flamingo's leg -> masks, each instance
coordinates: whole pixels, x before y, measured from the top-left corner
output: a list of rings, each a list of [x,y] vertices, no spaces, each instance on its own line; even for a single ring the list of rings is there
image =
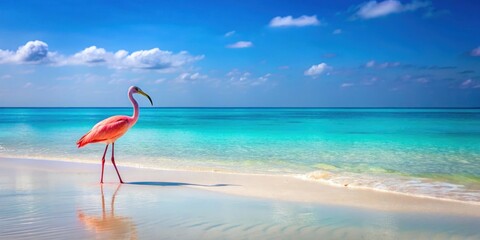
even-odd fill
[[[102,166],[101,179],[100,183],[103,183],[104,165],[105,163],[105,158],[108,147],[108,145],[107,143],[102,159]]]
[[[111,160],[114,166],[117,173],[119,179],[121,184],[125,183],[122,180],[116,165],[115,163],[114,156],[114,143],[112,143],[112,156]]]

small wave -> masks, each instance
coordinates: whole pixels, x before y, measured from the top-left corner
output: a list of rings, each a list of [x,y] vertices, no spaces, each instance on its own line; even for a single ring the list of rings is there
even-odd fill
[[[281,174],[275,174],[275,172],[270,172],[266,173],[261,171],[255,172],[237,170],[226,168],[207,166],[189,165],[185,165],[173,164],[174,160],[166,158],[157,158],[155,164],[149,163],[137,163],[125,161],[121,161],[116,162],[117,166],[127,167],[132,168],[153,170],[170,171],[178,171],[201,172],[210,172],[226,174],[254,175],[264,175],[268,176],[277,175],[283,175]],[[52,161],[71,163],[94,164],[100,164],[100,160],[95,158],[76,158],[58,157],[38,155],[32,155],[26,154],[22,155],[18,154],[0,154],[0,158],[21,159],[39,160]],[[291,176],[291,174],[286,174],[283,176]]]
[[[373,190],[377,191],[400,194],[418,197],[471,203],[476,204],[480,204],[480,190],[466,188],[464,185],[453,183],[437,181],[431,179],[385,175],[378,174],[372,175],[353,173],[338,173],[331,171],[320,170],[297,176],[303,180],[316,181],[339,187],[349,187]]]

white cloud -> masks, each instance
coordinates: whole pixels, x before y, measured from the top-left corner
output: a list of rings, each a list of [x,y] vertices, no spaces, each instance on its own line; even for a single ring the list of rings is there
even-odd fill
[[[235,31],[230,31],[224,34],[225,37],[229,37],[235,34],[237,32]]]
[[[238,42],[237,42],[233,44],[227,45],[227,48],[248,48],[253,46],[253,43],[249,41],[240,41]]]
[[[201,60],[204,56],[193,56],[184,50],[176,54],[169,51],[165,51],[155,48],[148,50],[141,50],[133,52],[130,54],[124,50],[120,50],[114,53],[113,52],[109,52],[102,48],[98,48],[95,46],[91,46],[79,52],[59,63],[59,65],[95,65],[104,64],[111,68],[124,69],[140,69],[163,70],[171,70],[195,61]]]
[[[115,58],[119,59],[126,58],[124,57],[128,56],[128,52],[125,50],[121,50],[117,51],[114,55]]]
[[[15,54],[10,51],[6,50],[0,50],[0,63],[4,63],[11,62],[12,58],[13,60],[12,56]]]
[[[381,17],[396,13],[399,13],[409,11],[414,11],[418,9],[423,8],[430,6],[430,3],[425,1],[413,1],[407,4],[403,4],[397,0],[387,0],[378,2],[375,0],[374,0],[361,4],[356,13],[355,14],[356,17],[364,19],[369,19]]]
[[[303,15],[297,18],[293,18],[292,16],[281,17],[279,16],[275,17],[270,21],[269,26],[272,27],[288,27],[292,26],[297,27],[311,26],[320,24],[320,21],[318,20],[316,15],[310,16]]]
[[[264,75],[259,77],[249,85],[254,86],[260,85],[267,82],[271,76],[271,75],[272,74],[268,73]]]
[[[36,41],[32,41],[26,42],[28,43],[23,46],[19,47],[16,53],[16,57],[17,57],[19,61],[28,62],[39,62],[47,58],[48,54],[48,45],[45,43],[41,41],[35,40]]]
[[[319,75],[323,73],[329,68],[331,68],[325,63],[321,63],[317,65],[313,65],[308,69],[304,72],[304,75],[309,76],[315,76]]]
[[[269,80],[272,75],[268,73],[259,77],[252,76],[251,72],[245,71],[247,72],[242,72],[237,69],[233,69],[233,70],[227,73],[226,75],[228,79],[228,83],[232,85],[245,87],[250,86],[256,86],[264,84],[266,84]]]
[[[342,29],[336,29],[331,33],[336,35],[338,34],[341,34],[342,33]]]
[[[199,60],[203,58],[203,56],[192,56],[185,51],[175,54],[169,51],[164,51],[157,48],[152,49],[136,51],[125,57],[120,59],[121,64],[118,66],[121,68],[153,69],[163,69],[174,68],[179,67],[185,64]]]
[[[167,70],[172,70],[193,62],[203,59],[204,55],[198,56],[194,56],[185,51],[175,53],[154,48],[149,50],[141,50],[130,53],[124,50],[120,50],[114,53],[95,46],[91,46],[70,56],[63,56],[53,52],[49,52],[47,43],[36,40],[27,42],[25,45],[19,47],[17,51],[4,50],[0,50],[0,64],[10,63],[19,64],[31,63],[33,64],[46,63],[57,66],[76,65],[85,65],[89,66],[100,65],[105,65],[108,67],[120,69],[144,69]]]
[[[475,56],[476,57],[480,56],[480,46],[472,50],[470,54],[472,55],[470,56]]]
[[[96,46],[92,46],[87,48],[86,48],[80,52],[77,53],[72,56],[69,60],[71,63],[76,64],[82,64],[97,63],[106,62],[107,60],[107,53],[105,49],[103,48],[97,48]],[[108,53],[109,56],[112,53]]]
[[[201,79],[205,79],[208,77],[205,75],[203,75],[198,72],[193,73],[189,73],[185,72],[186,73],[182,73],[174,80],[177,82],[184,82],[195,81]]]
[[[16,51],[4,50],[0,50],[0,63],[11,63],[18,64],[29,63],[33,64],[46,63],[51,62],[52,58],[57,54],[49,52],[48,45],[44,42],[37,40],[27,42],[25,45],[19,47]]]

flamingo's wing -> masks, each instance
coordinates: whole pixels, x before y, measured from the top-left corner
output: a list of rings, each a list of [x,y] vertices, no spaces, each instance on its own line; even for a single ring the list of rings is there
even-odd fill
[[[89,132],[77,141],[78,148],[90,143],[105,142],[111,140],[115,140],[121,136],[129,129],[130,125],[127,117],[121,116],[115,116],[106,119],[96,124]]]

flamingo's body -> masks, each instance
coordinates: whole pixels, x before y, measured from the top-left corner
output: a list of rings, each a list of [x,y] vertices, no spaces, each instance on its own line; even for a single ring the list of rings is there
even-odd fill
[[[104,169],[105,157],[109,144],[112,144],[112,162],[116,170],[118,176],[121,183],[123,183],[115,163],[114,156],[114,144],[116,140],[122,136],[137,122],[139,115],[139,110],[137,101],[133,97],[133,93],[138,93],[143,95],[147,97],[153,105],[151,98],[138,87],[133,86],[129,88],[128,95],[129,98],[132,103],[134,110],[133,116],[113,116],[103,120],[95,125],[89,132],[80,138],[77,142],[78,149],[79,148],[91,143],[105,143],[106,147],[102,159],[102,168],[101,183],[103,183],[103,175]]]
[[[78,140],[77,144],[79,148],[84,146],[90,143],[104,143],[109,144],[113,143],[122,136],[135,124],[137,119],[127,116],[113,116],[103,120],[95,125],[88,133],[83,136]]]

